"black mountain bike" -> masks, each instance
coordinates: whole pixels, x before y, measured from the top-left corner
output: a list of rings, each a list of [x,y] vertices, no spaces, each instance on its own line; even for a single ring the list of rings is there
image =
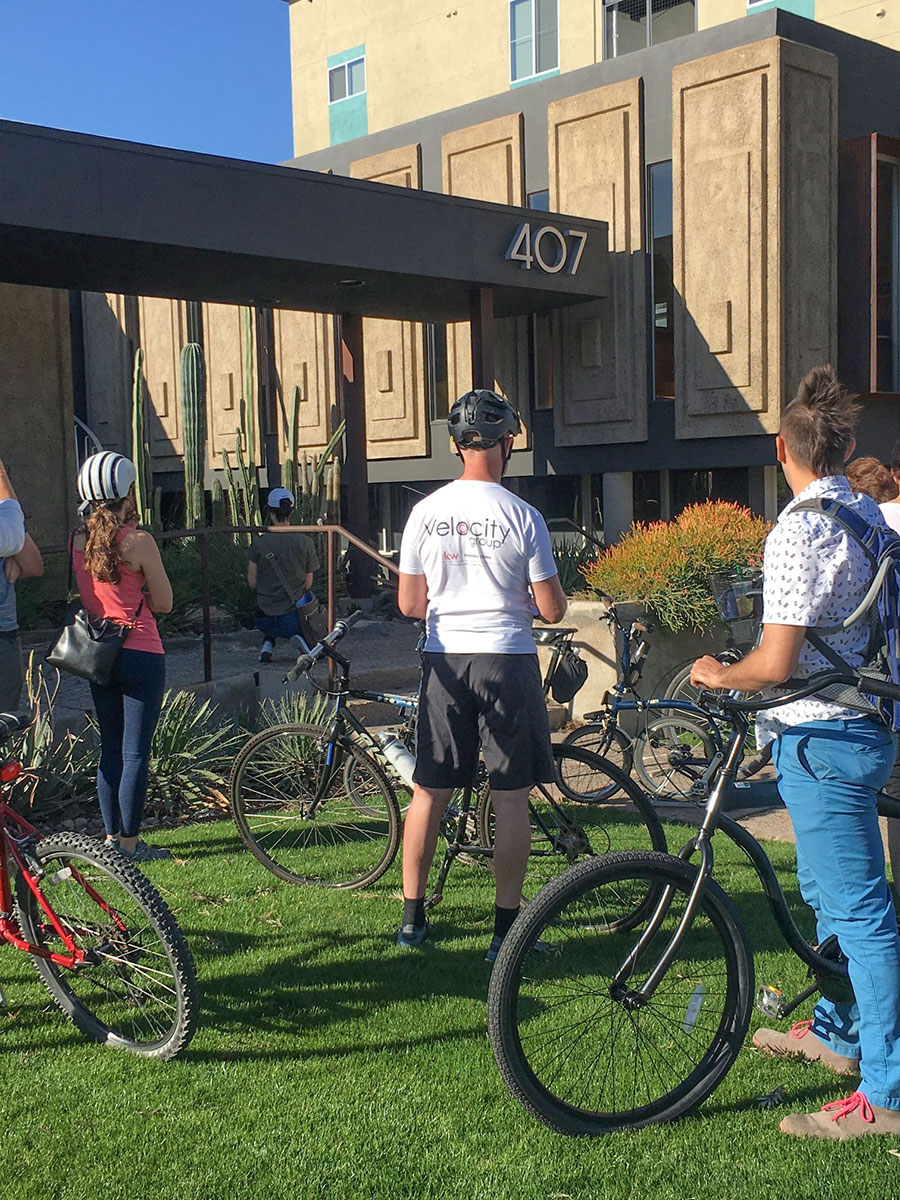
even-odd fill
[[[720,809],[735,778],[751,712],[807,697],[833,684],[856,687],[859,681],[831,671],[812,676],[801,689],[769,701],[741,701],[727,694],[702,693],[703,707],[733,727],[697,832],[675,856],[655,853],[616,853],[574,865],[546,886],[525,908],[505,940],[493,970],[488,1001],[489,1030],[494,1054],[504,1081],[525,1109],[557,1132],[589,1136],[671,1120],[692,1111],[715,1090],[732,1065],[746,1035],[754,999],[754,963],[748,934],[729,897],[713,879],[712,835],[718,828],[744,851],[757,873],[781,935],[815,978],[814,983],[788,1004],[777,988],[762,987],[757,1002],[768,1017],[784,1018],[815,991],[841,1002],[853,999],[845,959],[833,936],[817,947],[808,943],[797,928],[773,868],[759,842]],[[865,692],[898,699],[900,687],[867,677]],[[900,803],[881,795],[879,812],[900,817]],[[537,938],[546,952],[535,952]]]
[[[300,656],[288,679],[306,674],[315,689],[328,696],[333,707],[323,723],[298,723],[268,728],[249,740],[235,759],[230,784],[233,818],[244,844],[266,868],[287,883],[359,888],[375,882],[390,867],[399,846],[401,804],[407,804],[410,791],[383,757],[380,745],[347,705],[351,699],[380,700],[415,711],[417,700],[350,688],[350,662],[335,647],[361,615],[355,613],[341,622],[307,654]],[[649,845],[658,851],[667,848],[662,825],[648,798],[623,775],[616,774],[629,795],[612,803],[594,802],[588,780],[601,778],[607,786],[611,767],[583,749],[555,746],[556,781],[534,786],[529,799],[532,839],[528,877],[535,889],[570,862],[609,851],[615,845]],[[430,905],[439,902],[448,871],[457,857],[489,861],[493,853],[493,804],[489,786],[479,772],[470,786],[454,795],[440,826],[448,846]],[[337,668],[334,679],[309,675],[325,659]]]

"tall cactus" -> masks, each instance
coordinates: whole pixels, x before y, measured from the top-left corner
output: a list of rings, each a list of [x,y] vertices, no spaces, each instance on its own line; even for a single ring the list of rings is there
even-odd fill
[[[154,524],[152,505],[153,488],[151,456],[145,428],[145,381],[143,371],[144,352],[139,346],[135,351],[133,377],[132,404],[132,439],[131,456],[136,468],[135,499],[139,520],[142,525],[149,528]]]
[[[206,375],[202,349],[198,343],[188,343],[182,348],[180,360],[181,401],[184,437],[184,454],[183,461],[186,526],[190,528],[205,524],[205,509],[204,484],[206,453],[206,424],[205,415],[206,393]]]
[[[222,484],[219,479],[214,479],[212,484],[211,495],[212,521],[213,527],[217,527],[224,526],[227,522],[226,502]]]
[[[283,465],[282,474],[283,484],[296,498],[298,487],[297,456],[298,444],[300,395],[299,385],[292,388],[289,422],[287,433],[287,457]]]

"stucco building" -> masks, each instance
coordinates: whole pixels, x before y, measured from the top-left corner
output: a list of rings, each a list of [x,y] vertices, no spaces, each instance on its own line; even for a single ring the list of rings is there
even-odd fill
[[[506,249],[525,271],[570,271],[575,258],[542,230],[551,212],[607,222],[613,273],[608,298],[559,312],[497,321],[496,384],[522,408],[526,429],[512,462],[511,483],[550,516],[571,516],[612,538],[633,520],[665,516],[706,495],[740,500],[773,517],[779,484],[770,438],[801,374],[812,364],[830,359],[866,400],[860,449],[884,456],[900,433],[900,0],[850,6],[848,0],[613,0],[292,0],[291,38],[296,166],[394,185],[522,206],[522,229]],[[55,411],[79,414],[107,445],[127,447],[132,352],[144,347],[157,482],[177,493],[181,447],[176,359],[186,339],[204,342],[209,372],[209,470],[233,439],[249,355],[252,360],[262,482],[274,480],[287,446],[284,395],[295,385],[302,389],[300,444],[315,450],[327,441],[338,404],[339,341],[332,316],[256,306],[249,341],[241,309],[220,304],[94,293],[33,293],[0,286],[0,360],[30,354],[28,370],[0,375],[0,405],[6,441],[11,387],[54,399]],[[417,494],[454,473],[443,421],[449,404],[472,380],[466,326],[367,319],[364,326],[366,438],[373,534],[390,549]]]

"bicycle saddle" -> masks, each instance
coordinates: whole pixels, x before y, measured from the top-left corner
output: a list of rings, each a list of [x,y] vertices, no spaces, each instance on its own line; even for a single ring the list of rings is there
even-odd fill
[[[557,639],[576,634],[578,630],[574,628],[554,627],[549,629],[533,629],[532,634],[535,641],[539,644],[549,644]]]

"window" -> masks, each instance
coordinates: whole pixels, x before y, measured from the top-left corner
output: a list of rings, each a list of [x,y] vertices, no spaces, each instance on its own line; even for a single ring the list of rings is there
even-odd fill
[[[550,211],[550,194],[548,189],[528,193],[526,197],[526,207],[532,209],[542,211]]]
[[[874,314],[875,321],[876,391],[894,393],[900,392],[900,161],[881,158],[877,162],[876,215],[875,245],[876,275]]]
[[[696,28],[695,0],[607,0],[604,4],[605,38],[605,57],[611,58],[692,33]]]
[[[362,57],[343,63],[330,69],[328,73],[329,83],[329,102],[334,103],[365,92],[366,86],[365,57]]]
[[[673,283],[673,215],[672,164],[670,160],[648,166],[649,209],[648,213],[649,231],[648,243],[651,249],[651,287],[654,376],[655,397],[660,398],[674,398],[674,367],[675,345],[673,317],[674,288]]]
[[[430,421],[446,420],[449,414],[447,328],[446,324],[426,324],[425,331],[426,392]]]
[[[510,76],[513,83],[558,70],[558,23],[557,0],[510,0]]]

